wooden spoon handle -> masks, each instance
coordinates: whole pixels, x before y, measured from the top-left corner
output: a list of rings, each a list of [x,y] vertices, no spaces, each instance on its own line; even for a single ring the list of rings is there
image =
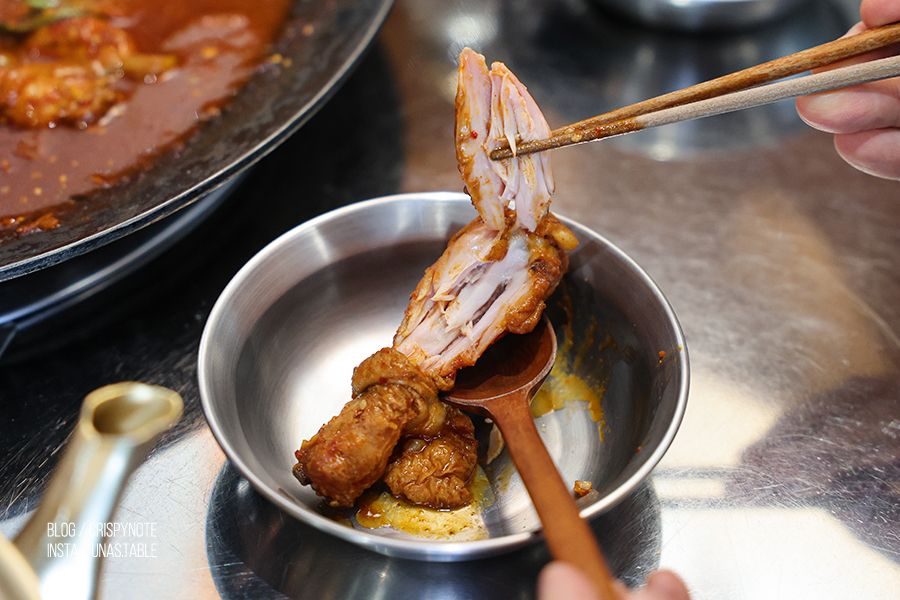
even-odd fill
[[[580,516],[578,507],[569,488],[565,484],[538,432],[528,406],[528,397],[524,391],[514,397],[507,397],[488,402],[486,407],[499,427],[513,461],[526,487],[543,526],[544,537],[552,555],[556,559],[568,562],[580,568],[593,581],[603,600],[613,600],[617,598],[612,588],[612,576],[594,535],[586,521]]]

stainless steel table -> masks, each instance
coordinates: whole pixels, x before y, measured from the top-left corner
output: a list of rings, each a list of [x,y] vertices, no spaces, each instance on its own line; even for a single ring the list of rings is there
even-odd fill
[[[697,599],[896,598],[900,581],[900,185],[855,172],[835,155],[829,137],[806,128],[787,103],[556,151],[553,158],[558,187],[553,209],[598,230],[636,259],[662,287],[683,324],[690,350],[692,381],[687,414],[674,444],[646,484],[627,500],[592,523],[618,576],[636,586],[656,567],[673,568],[683,576]],[[541,543],[489,560],[446,565],[390,559],[330,538],[291,519],[264,500],[228,464],[202,419],[196,383],[196,350],[207,312],[229,278],[254,252],[283,231],[326,210],[374,196],[400,192],[461,189],[451,146],[456,55],[465,44],[508,64],[529,87],[553,127],[835,38],[849,27],[853,2],[817,2],[777,22],[748,31],[692,36],[643,28],[583,1],[411,0],[397,2],[371,51],[327,106],[247,177],[201,228],[100,304],[69,314],[0,368],[0,530],[12,536],[34,508],[84,395],[103,384],[130,378],[173,387],[187,399],[187,415],[136,473],[114,518],[119,523],[151,524],[153,555],[106,559],[101,578],[102,599],[204,598],[530,598],[538,571],[549,558]]]

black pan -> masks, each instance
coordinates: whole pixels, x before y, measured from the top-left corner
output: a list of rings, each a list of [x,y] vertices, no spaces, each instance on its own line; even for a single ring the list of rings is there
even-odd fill
[[[248,82],[221,115],[203,127],[182,149],[163,154],[146,173],[108,189],[82,203],[57,228],[7,240],[0,244],[0,281],[42,269],[99,247],[153,223],[198,200],[242,172],[295,131],[324,103],[354,65],[373,38],[390,9],[393,0],[331,0],[324,2],[296,0],[282,35],[272,50],[291,60],[278,70],[262,70]],[[302,24],[315,23],[312,34],[304,36]]]

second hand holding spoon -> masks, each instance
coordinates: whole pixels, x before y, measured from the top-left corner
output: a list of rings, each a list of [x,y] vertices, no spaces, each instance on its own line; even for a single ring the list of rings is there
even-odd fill
[[[509,335],[487,350],[476,365],[459,371],[454,388],[443,399],[460,407],[489,415],[499,427],[514,464],[522,479],[543,526],[544,538],[553,557],[575,565],[588,575],[604,600],[614,600],[618,597],[612,590],[612,577],[592,530],[579,513],[579,509],[568,486],[563,481],[537,430],[529,407],[531,399],[549,374],[555,359],[557,347],[555,334],[547,319],[543,318],[531,333],[522,335]]]

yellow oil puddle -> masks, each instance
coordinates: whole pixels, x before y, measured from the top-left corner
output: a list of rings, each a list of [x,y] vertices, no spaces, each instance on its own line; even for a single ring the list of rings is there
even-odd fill
[[[388,491],[376,492],[368,492],[359,501],[356,521],[360,526],[371,529],[387,527],[418,537],[445,541],[471,541],[487,539],[489,535],[481,516],[481,511],[492,503],[494,498],[487,476],[479,465],[472,483],[473,501],[466,506],[453,510],[439,510],[413,505],[392,495]]]
[[[592,384],[574,373],[581,371],[588,352],[594,348],[594,338],[596,326],[592,323],[578,348],[572,349],[573,335],[566,331],[560,346],[556,361],[547,380],[532,400],[531,407],[532,415],[537,418],[555,410],[583,403],[592,420],[598,424],[598,432],[603,441],[605,423],[603,415],[602,398],[608,383],[607,376],[602,376],[604,381]],[[611,347],[615,349],[615,341],[608,335],[599,348]],[[600,373],[606,373],[607,369],[590,369]]]

